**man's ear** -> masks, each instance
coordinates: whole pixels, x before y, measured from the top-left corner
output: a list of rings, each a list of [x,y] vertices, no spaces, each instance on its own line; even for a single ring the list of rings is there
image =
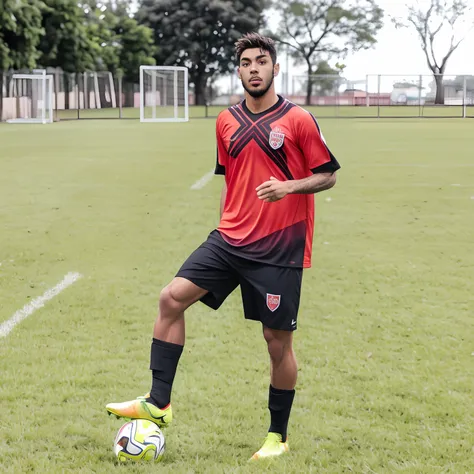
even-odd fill
[[[242,79],[240,72],[240,67],[238,67],[237,70],[237,75],[240,80]]]
[[[278,76],[278,75],[280,71],[280,67],[279,63],[276,63],[274,66],[274,77]]]

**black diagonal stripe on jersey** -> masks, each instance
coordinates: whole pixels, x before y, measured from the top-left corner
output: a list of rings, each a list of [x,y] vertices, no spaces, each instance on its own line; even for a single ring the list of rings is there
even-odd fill
[[[230,148],[230,155],[235,158],[238,156],[245,147],[252,139],[254,134],[253,129],[254,125],[246,115],[240,107],[235,110],[236,115],[240,116],[240,119],[245,122],[245,126],[241,126],[234,135],[238,137]]]
[[[270,142],[270,135],[272,131],[270,125],[276,120],[284,116],[292,107],[288,101],[280,112],[269,120],[263,120],[256,125],[260,132],[268,143]],[[287,158],[283,148],[280,148],[276,150],[272,149],[275,154],[285,163],[287,162]]]
[[[229,109],[229,110],[242,127],[246,126],[248,127],[252,126],[252,122],[251,121],[246,115],[242,113],[239,106],[234,106]]]
[[[254,137],[254,133],[252,130],[252,132],[248,134],[245,138],[242,138],[236,142],[235,146],[229,151],[229,155],[234,158],[237,158],[238,156],[242,151]]]
[[[232,149],[232,156],[237,157],[243,149],[249,142],[253,137],[255,133],[255,128],[250,128],[245,131],[241,136],[241,141],[238,142],[238,147],[236,144]],[[254,127],[258,127],[260,123],[267,122],[271,122],[282,116],[286,114],[286,112],[281,113],[284,108],[289,109],[288,107],[289,101],[283,102],[281,107],[271,113],[270,116],[265,116],[256,122],[252,124]],[[240,107],[235,111],[240,115],[241,119],[246,121],[249,119],[247,115],[243,109]],[[286,157],[285,153],[281,150],[275,154],[280,157],[285,164],[286,162]],[[270,127],[267,127],[269,131],[263,141],[269,141],[269,134],[271,131]]]
[[[245,134],[252,134],[252,127],[256,126],[263,121],[270,121],[274,120],[274,117],[279,116],[279,112],[287,101],[283,101],[279,108],[273,111],[267,115],[262,116],[262,117],[254,122],[252,120],[247,114],[241,105],[235,107],[235,112],[239,114],[242,120],[251,125],[251,127],[245,131]],[[247,138],[246,135],[242,135],[241,138]],[[239,152],[240,153],[241,149]]]
[[[262,129],[259,124],[256,128],[254,133],[259,136],[263,143],[265,143],[268,149],[272,156],[272,159],[277,162],[280,162],[282,166],[286,166],[287,161],[287,157],[282,148],[276,149],[276,150],[271,147],[269,143],[270,139],[270,135],[267,131]]]
[[[265,115],[253,123],[240,105],[235,106],[229,109],[229,110],[240,126],[231,138],[233,143],[229,148],[229,155],[236,159],[248,143],[253,139],[265,153],[278,167],[288,179],[293,179],[292,175],[288,167],[286,154],[282,148],[275,150],[269,145],[271,129],[270,125],[275,121],[284,116],[295,105],[290,102],[285,100],[279,108],[273,111],[269,115]]]
[[[234,110],[235,115],[233,114],[237,121],[241,124],[238,130],[234,133],[233,137],[237,136],[239,138],[235,140],[234,144],[231,148],[236,158],[247,144],[252,138],[253,133],[252,132],[254,125],[250,119],[244,112],[241,107],[236,107]]]
[[[323,143],[327,150],[330,156],[331,160],[331,162],[336,163],[340,168],[339,164],[324,140],[323,139],[321,130],[318,123],[316,119],[312,113],[310,113],[311,117],[317,128],[319,134],[321,138]]]
[[[295,105],[288,101],[287,101],[283,104],[285,104],[280,110],[276,116],[271,116],[273,117],[263,119],[262,121],[258,122],[258,125],[262,127],[270,133],[271,129],[270,125],[275,121],[287,114]]]
[[[290,109],[285,106],[289,103],[287,102],[280,112],[275,113],[270,117],[264,117],[255,123],[253,128],[248,131],[248,136],[240,141],[238,147],[235,151],[236,155],[235,158],[239,154],[252,138],[258,143],[260,147],[269,157],[282,171],[287,178],[292,179],[292,176],[287,165],[287,159],[286,155],[282,149],[274,150],[269,144],[270,134],[271,130],[268,126],[269,133],[265,129],[261,129],[260,124],[262,122],[271,122],[287,113],[283,112],[283,108]],[[257,141],[257,137],[259,137],[260,141]],[[241,113],[244,111],[238,111]]]
[[[263,136],[265,142],[270,143],[270,134],[272,131],[271,126],[270,128],[271,123],[287,114],[295,105],[290,102],[285,100],[285,105],[276,116],[271,117],[270,119],[265,119],[258,123],[257,126],[260,132]],[[276,150],[272,149],[273,153],[280,159],[285,167],[287,162],[287,157],[285,153],[283,147]]]
[[[281,161],[276,157],[271,148],[269,149],[268,144],[263,141],[260,136],[255,135],[254,139],[257,144],[278,167],[283,173],[287,179],[292,180],[294,179],[286,163],[281,163]]]
[[[246,116],[239,113],[239,106],[235,106],[229,109],[229,110],[240,126],[232,136],[231,139],[231,144],[229,148],[229,155],[235,158],[237,157],[241,150],[236,151],[236,147],[243,142],[242,148],[252,139],[251,134],[246,139],[245,136],[251,131],[252,123]]]

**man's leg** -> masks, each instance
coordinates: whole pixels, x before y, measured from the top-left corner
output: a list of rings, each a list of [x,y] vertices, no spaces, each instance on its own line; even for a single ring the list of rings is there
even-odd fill
[[[270,413],[271,421],[267,436],[261,449],[252,456],[251,460],[257,460],[262,458],[278,456],[288,451],[289,447],[287,441],[287,428],[295,392],[295,388],[297,377],[297,365],[292,346],[292,331],[276,330],[264,326],[263,331],[264,337],[267,343],[270,359],[270,367],[271,381],[269,389],[269,399],[268,406]]]
[[[172,414],[170,401],[172,386],[180,357],[182,353],[185,340],[185,329],[184,312],[187,308],[200,299],[208,292],[186,279],[177,277],[166,287],[162,291],[160,295],[158,316],[155,323],[151,348],[150,365],[153,374],[152,387],[148,395],[128,402],[108,404],[106,408],[109,413],[119,417],[148,419],[157,423],[162,426],[169,424],[172,420]]]
[[[160,295],[158,316],[155,323],[151,349],[150,366],[153,376],[152,387],[147,401],[161,408],[165,407],[170,404],[171,389],[185,341],[185,324],[184,311],[194,303],[202,298],[208,292],[186,279],[177,277],[166,287],[162,291]]]
[[[108,404],[106,408],[109,413],[119,417],[134,419],[138,418],[151,420],[162,426],[169,424],[172,419],[172,414],[170,400],[171,391],[178,364],[183,348],[185,340],[185,332],[184,311],[195,302],[200,300],[212,309],[218,309],[227,297],[238,286],[239,282],[229,262],[232,256],[225,257],[220,250],[215,248],[211,238],[194,251],[182,266],[173,280],[160,294],[159,313],[154,327],[153,340],[151,347],[150,367],[153,375],[152,387],[149,394],[132,401]]]
[[[297,364],[292,345],[293,333],[289,331],[274,330],[264,326],[263,333],[267,344],[270,357],[270,366],[271,382],[269,390],[269,407],[271,418],[271,422],[269,432],[279,433],[282,437],[282,442],[286,442],[288,422],[295,392],[295,388],[297,377]]]
[[[293,335],[292,331],[274,330],[264,326],[263,331],[264,337],[267,343],[270,359],[270,363],[271,385],[276,388],[283,390],[294,390],[297,378],[297,361],[292,347]]]
[[[297,327],[297,323],[302,281],[302,269],[297,269],[245,263],[241,267],[242,280],[241,285],[244,310],[246,319],[256,320],[261,322],[263,326],[263,333],[269,351],[271,372],[268,407],[270,411],[271,419],[269,431],[262,447],[253,455],[251,459],[259,459],[263,457],[277,456],[289,450],[287,439],[287,427],[295,392],[294,390],[297,378],[297,364],[292,345],[293,337],[293,332]]]
[[[171,343],[180,345],[184,345],[185,339],[185,334],[184,311],[194,303],[202,298],[208,292],[185,278],[175,277],[172,282],[161,291],[159,302],[159,310],[157,318],[155,322],[153,336],[157,339]]]

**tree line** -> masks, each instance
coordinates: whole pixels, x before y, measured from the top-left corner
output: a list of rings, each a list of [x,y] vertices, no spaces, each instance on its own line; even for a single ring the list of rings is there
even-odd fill
[[[128,82],[137,82],[139,65],[183,65],[188,67],[190,82],[193,86],[196,104],[205,104],[206,89],[217,75],[228,73],[235,69],[234,42],[243,34],[250,31],[258,31],[273,37],[291,56],[298,63],[305,65],[307,71],[306,94],[308,104],[312,94],[314,74],[326,73],[339,74],[345,67],[341,64],[331,67],[329,61],[341,60],[349,54],[372,47],[383,24],[384,13],[375,0],[242,0],[142,0],[137,3],[126,0],[0,0],[0,70],[58,67],[66,72],[107,71],[120,75]],[[431,43],[444,26],[456,28],[456,22],[465,16],[470,0],[431,0],[431,8],[426,10],[410,8],[405,23],[417,31],[430,68],[436,74],[444,73],[447,61],[462,40],[457,39],[438,65]],[[268,18],[277,15],[279,25],[270,32]],[[397,25],[404,26],[402,19],[397,19]]]

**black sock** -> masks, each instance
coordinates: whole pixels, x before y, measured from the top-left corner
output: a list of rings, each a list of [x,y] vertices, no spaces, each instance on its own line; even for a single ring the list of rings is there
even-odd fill
[[[269,432],[274,432],[282,434],[282,441],[285,442],[287,437],[287,428],[292,405],[295,394],[295,390],[287,390],[277,389],[270,385],[269,392],[269,400],[268,407],[270,411],[271,421]]]
[[[150,367],[153,375],[152,384],[149,401],[162,409],[170,403],[170,399],[173,381],[175,376],[179,360],[183,350],[183,346],[176,344],[163,341],[154,338],[151,346]]]

